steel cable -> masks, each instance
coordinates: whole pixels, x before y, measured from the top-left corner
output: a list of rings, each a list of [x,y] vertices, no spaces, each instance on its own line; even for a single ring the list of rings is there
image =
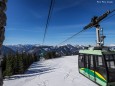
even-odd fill
[[[58,44],[57,46],[62,44],[67,41],[78,35],[84,31],[86,30],[84,29],[80,31],[81,32],[76,33],[70,37]],[[106,20],[107,20],[115,15],[114,13],[113,15],[112,15],[101,21],[102,22]],[[111,13],[115,11],[114,9],[112,12],[111,10]]]
[[[48,26],[49,26],[49,22],[51,18],[52,10],[53,12],[54,4],[55,0],[51,0],[50,7],[48,13],[48,15],[45,28],[45,32],[44,33],[42,45],[44,44],[47,32]]]

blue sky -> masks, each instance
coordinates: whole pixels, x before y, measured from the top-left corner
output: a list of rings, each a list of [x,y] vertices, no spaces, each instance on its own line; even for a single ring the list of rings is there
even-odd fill
[[[5,37],[6,37],[4,43],[5,45],[16,44],[42,44],[43,37],[46,21],[48,13],[49,6],[50,4],[50,0],[8,0],[7,7],[7,12],[6,10],[7,18],[7,24],[6,28]],[[97,3],[97,0],[60,0],[55,0],[55,3],[49,26],[48,29],[44,45],[56,45],[58,44],[67,38],[78,32],[83,29],[83,27],[89,23],[91,18],[96,15],[99,16],[108,10],[112,10],[115,9],[115,2],[112,0],[108,0],[108,1],[112,1],[112,3]],[[65,43],[66,44],[78,44],[87,45],[92,44],[90,45],[95,45],[96,36],[95,35],[95,27],[84,32],[70,40]],[[106,46],[107,45],[111,44],[115,44],[115,16],[112,17],[102,22],[101,23],[101,27],[105,28],[104,29],[104,33],[107,37],[105,41]],[[107,0],[103,0],[103,1],[107,1]],[[102,0],[98,0],[99,1],[101,1]],[[114,15],[115,13],[115,12],[113,13]]]

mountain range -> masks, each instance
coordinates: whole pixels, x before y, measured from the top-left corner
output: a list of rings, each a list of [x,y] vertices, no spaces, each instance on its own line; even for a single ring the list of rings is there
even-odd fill
[[[40,55],[47,52],[52,52],[53,51],[57,53],[55,54],[58,54],[60,56],[73,55],[78,54],[78,52],[79,50],[84,48],[85,46],[76,45],[74,46],[69,44],[61,46],[46,46],[48,45],[43,46],[36,44],[32,44],[34,45],[30,44],[22,45],[23,44],[19,44],[17,45],[3,45],[1,49],[2,49],[2,53],[5,54],[9,54],[10,53],[15,54],[16,52],[21,53],[26,53]],[[112,50],[115,50],[115,46],[110,46],[111,51]]]
[[[19,45],[4,45],[2,48],[3,53],[6,54],[10,53],[14,53],[18,52],[19,53],[24,53],[22,52],[28,53],[40,55],[42,53],[50,52],[55,51],[56,53],[57,54],[62,56],[69,55],[77,54],[79,50],[80,49],[84,46],[78,46],[80,45],[73,46],[69,44],[61,46],[50,46],[44,45],[46,46],[36,45],[37,44],[33,45],[29,44],[25,45],[17,44]]]

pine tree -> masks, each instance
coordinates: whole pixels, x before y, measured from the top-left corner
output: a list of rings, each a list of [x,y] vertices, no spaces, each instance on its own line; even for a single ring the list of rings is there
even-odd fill
[[[26,53],[22,53],[23,64],[24,66],[24,72],[27,68],[27,57]]]
[[[14,69],[15,67],[15,74],[19,74],[19,56],[18,51],[15,56],[16,62]]]
[[[40,60],[40,56],[38,56],[35,54],[29,54],[25,53],[19,54],[18,52],[15,54],[11,54],[11,53],[6,56],[4,56],[4,59],[2,63],[3,69],[2,67],[3,71],[3,75],[6,76],[10,76],[16,74],[24,73],[24,71],[26,71],[31,64],[36,61]],[[51,57],[51,53],[50,53],[47,54],[49,59]]]
[[[36,52],[34,55],[35,61],[39,61],[40,60],[40,56],[38,55],[37,57]]]
[[[11,56],[10,54],[8,58],[7,56],[6,62],[6,66],[5,75],[7,76],[11,76],[13,73],[12,69],[13,71],[12,66],[12,61]]]
[[[12,67],[13,71],[13,74],[17,74],[18,72],[18,68],[17,67],[18,63],[17,60],[18,62],[17,55],[13,55],[13,59],[12,63],[13,63]]]
[[[5,54],[2,62],[1,64],[2,66],[2,70],[3,78],[5,76],[6,64],[6,56]]]
[[[52,57],[55,58],[56,58],[56,52],[54,50],[52,53]]]
[[[25,72],[24,71],[24,66],[23,61],[21,53],[18,58],[19,68],[18,72],[21,73]]]

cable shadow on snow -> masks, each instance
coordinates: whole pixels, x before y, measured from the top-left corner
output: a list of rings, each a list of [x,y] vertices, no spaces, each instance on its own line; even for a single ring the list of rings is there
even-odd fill
[[[27,71],[23,74],[10,76],[10,77],[5,78],[5,82],[7,80],[13,80],[23,78],[35,76],[47,73],[53,72],[54,69],[56,69],[49,66],[46,66],[43,64],[36,62],[32,64]]]

